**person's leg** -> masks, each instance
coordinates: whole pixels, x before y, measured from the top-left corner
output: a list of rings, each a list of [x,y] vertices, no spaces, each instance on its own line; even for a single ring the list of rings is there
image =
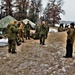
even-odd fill
[[[26,30],[26,39],[27,41],[28,34]]]
[[[28,31],[28,39],[30,39],[30,31]]]
[[[16,43],[14,39],[12,42],[12,53],[16,53],[16,50],[15,52],[16,48]]]
[[[42,45],[45,45],[45,36],[43,34],[42,41]]]
[[[42,35],[40,34],[39,40],[40,38],[40,44],[42,44]]]
[[[73,47],[72,43],[71,45],[70,42],[67,42],[66,49],[66,56],[64,57],[72,57]]]
[[[72,57],[73,48],[73,44],[70,44],[69,48],[68,57]]]
[[[68,57],[69,47],[69,43],[67,41],[66,48],[66,57]]]
[[[48,33],[47,31],[46,34],[46,38],[47,40]]]
[[[8,45],[9,43],[8,47],[8,51],[10,54],[12,46],[11,41],[12,40],[8,40]]]
[[[22,31],[22,42],[24,42],[24,33]]]
[[[17,46],[21,45],[20,41],[18,36],[16,36],[16,40]]]
[[[22,32],[20,31],[19,33],[19,37],[22,43]]]

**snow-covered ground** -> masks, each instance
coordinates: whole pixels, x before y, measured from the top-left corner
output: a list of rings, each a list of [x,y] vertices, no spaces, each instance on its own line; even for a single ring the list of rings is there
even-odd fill
[[[0,40],[0,46],[7,46],[8,44],[8,39],[7,38],[3,38],[1,39]]]
[[[19,47],[18,45],[16,49],[17,53],[18,54],[14,54],[8,53],[8,47],[0,47],[0,75],[75,75],[75,52],[74,50],[73,53],[73,58],[63,58],[64,54],[65,56],[66,40],[66,33],[64,32],[59,32],[55,33],[49,33],[48,38],[47,37],[45,45],[41,45],[39,44],[39,40],[32,40],[34,39],[29,40],[25,40],[25,43],[22,43]],[[75,43],[74,45],[74,49],[75,51]]]
[[[58,32],[58,30],[54,28],[50,28],[49,31],[50,32],[54,33]]]

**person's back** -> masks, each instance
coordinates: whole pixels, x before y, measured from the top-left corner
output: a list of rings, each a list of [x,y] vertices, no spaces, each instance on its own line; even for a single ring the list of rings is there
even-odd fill
[[[4,33],[8,34],[9,32],[9,31],[11,24],[8,24],[6,30],[6,32]]]
[[[31,27],[30,23],[27,23],[26,26],[25,26],[27,31],[30,31]]]
[[[16,31],[17,31],[14,25],[14,21],[13,23],[10,23],[7,27],[7,34],[9,46],[8,51],[10,53],[17,53],[15,52],[16,48]]]
[[[12,40],[16,38],[16,29],[14,25],[10,24],[10,27],[8,27],[7,32],[8,39]]]

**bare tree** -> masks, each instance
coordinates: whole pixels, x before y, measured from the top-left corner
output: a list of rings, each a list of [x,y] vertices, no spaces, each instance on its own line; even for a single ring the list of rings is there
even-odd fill
[[[42,7],[41,0],[31,0],[30,10],[29,11],[29,15],[30,19],[34,22],[36,22],[39,17],[39,13],[41,12]]]
[[[46,8],[44,12],[45,19],[49,22],[50,21],[54,27],[57,22],[58,24],[61,19],[60,14],[65,14],[64,10],[61,9],[63,8],[61,8],[63,4],[63,0],[49,0],[49,1]]]
[[[11,8],[13,8],[13,1],[15,0],[3,0],[1,1],[2,5],[3,9],[2,7],[3,12],[2,12],[4,16],[10,15],[13,16],[13,11],[15,11]]]
[[[0,20],[3,16],[3,8],[5,8],[1,5],[3,4],[1,0],[0,2]]]
[[[10,15],[15,17],[16,19],[21,20],[27,18],[31,19],[33,22],[36,22],[38,17],[39,17],[39,12],[40,14],[42,6],[41,1],[43,0],[1,0],[2,3],[1,6],[2,4],[1,9],[4,16]],[[2,9],[2,7],[3,7],[3,8]]]
[[[25,19],[27,16],[27,12],[29,5],[29,0],[16,0],[15,4],[14,2],[15,6],[16,12],[14,15],[16,16],[13,17],[15,17],[19,20]]]

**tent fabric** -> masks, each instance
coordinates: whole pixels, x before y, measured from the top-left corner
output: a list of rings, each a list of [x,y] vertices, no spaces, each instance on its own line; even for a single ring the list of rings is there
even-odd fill
[[[0,20],[0,28],[6,28],[8,24],[12,21],[16,21],[14,20],[18,21],[16,19],[9,15]]]
[[[36,24],[29,20],[30,19],[25,19],[23,20],[22,20],[24,24],[27,24],[28,20],[29,22],[30,23],[32,28],[35,29]]]

